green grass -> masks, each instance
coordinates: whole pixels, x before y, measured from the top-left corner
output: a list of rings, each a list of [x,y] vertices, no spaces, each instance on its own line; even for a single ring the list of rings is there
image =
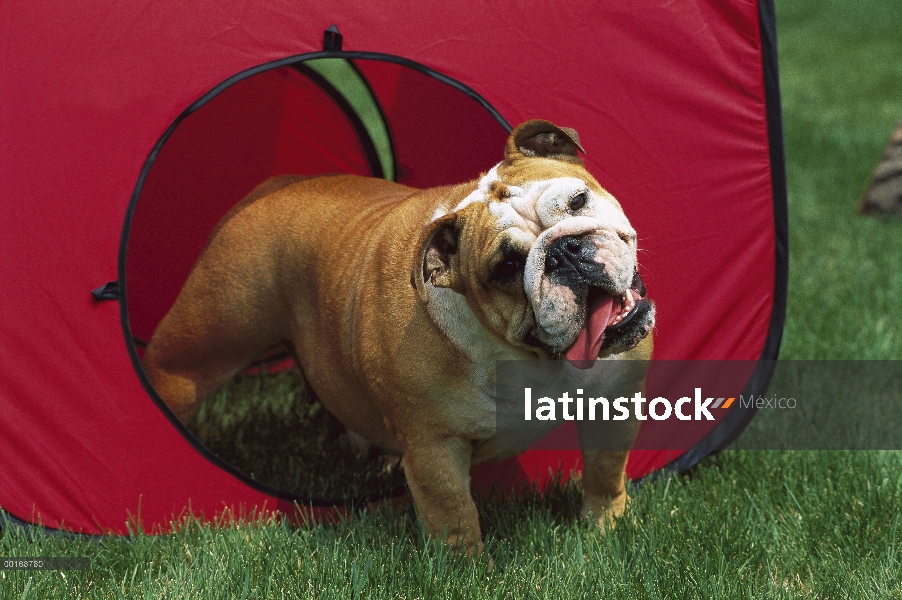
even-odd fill
[[[0,539],[0,554],[85,555],[93,557],[93,569],[86,572],[0,572],[0,589],[6,598],[21,598],[27,585],[30,598],[181,598],[353,598],[364,597],[435,598],[898,598],[902,597],[902,513],[897,509],[902,501],[902,458],[895,452],[796,452],[738,452],[716,456],[686,477],[664,477],[635,494],[628,515],[606,536],[576,520],[575,509],[579,492],[577,485],[556,486],[545,498],[534,494],[517,501],[484,502],[481,509],[494,569],[485,561],[451,556],[444,547],[424,542],[410,510],[397,513],[365,513],[357,520],[330,527],[290,528],[278,523],[262,521],[201,526],[187,521],[177,534],[89,542],[40,537],[29,542],[22,531],[10,528]]]
[[[422,539],[411,510],[362,513],[358,519],[330,527],[295,528],[256,519],[208,526],[186,521],[174,535],[88,540],[35,536],[11,526],[0,533],[0,556],[91,556],[92,571],[44,572],[0,571],[0,598],[172,598],[185,597],[245,598],[447,598],[902,598],[902,454],[895,452],[776,452],[735,450],[709,458],[685,477],[663,476],[634,492],[629,514],[606,537],[575,519],[578,483],[555,487],[545,497],[530,493],[516,500],[482,502],[482,520],[494,565],[456,557]],[[894,123],[902,117],[902,1],[779,0],[777,6],[789,184],[791,255],[789,306],[782,359],[902,359],[902,224],[861,217],[854,210]],[[308,420],[312,404],[306,402],[297,419]]]
[[[902,23],[902,3],[895,1],[871,1],[832,0],[821,2],[778,1],[778,29],[790,213],[790,293],[781,359],[902,359],[900,320],[902,304],[902,221],[885,222],[857,216],[856,207],[895,123],[902,119],[902,45],[899,34]]]
[[[188,427],[205,446],[243,472],[264,483],[306,498],[325,499],[343,499],[370,496],[387,497],[397,494],[404,484],[403,474],[396,460],[383,460],[375,450],[370,453],[362,452],[347,439],[344,426],[323,408],[322,404],[306,389],[304,379],[296,368],[272,374],[240,376],[203,405]]]

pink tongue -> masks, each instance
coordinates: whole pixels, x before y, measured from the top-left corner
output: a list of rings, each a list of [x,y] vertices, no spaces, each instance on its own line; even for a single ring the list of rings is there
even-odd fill
[[[588,308],[589,313],[582,328],[573,344],[565,353],[567,360],[576,367],[582,369],[590,368],[598,357],[603,342],[604,332],[610,319],[614,300],[613,296],[606,296],[595,299]]]

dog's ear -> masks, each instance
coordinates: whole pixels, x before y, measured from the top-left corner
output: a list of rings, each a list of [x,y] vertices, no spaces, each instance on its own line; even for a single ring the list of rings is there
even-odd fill
[[[459,293],[463,293],[463,283],[457,268],[459,258],[458,253],[459,221],[457,213],[450,213],[432,222],[423,233],[419,251],[412,270],[411,282],[423,303],[428,302],[427,282],[437,287],[449,288]]]
[[[509,161],[524,157],[537,156],[572,162],[582,165],[583,161],[577,156],[577,150],[585,155],[585,150],[581,146],[577,132],[570,128],[557,126],[549,121],[541,120],[531,120],[521,124],[511,132],[506,145],[505,158]]]

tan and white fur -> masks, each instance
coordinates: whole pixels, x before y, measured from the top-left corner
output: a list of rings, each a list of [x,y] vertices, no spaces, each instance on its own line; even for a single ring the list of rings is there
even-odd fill
[[[424,530],[468,551],[481,548],[481,531],[469,484],[470,464],[502,457],[496,446],[495,360],[568,359],[575,364],[599,359],[650,358],[654,310],[637,275],[636,234],[616,200],[588,173],[577,153],[581,150],[576,132],[536,119],[515,128],[508,141],[503,161],[475,182],[420,190],[382,180],[354,176],[278,177],[264,183],[222,218],[172,308],[159,325],[146,350],[143,364],[151,384],[179,419],[187,422],[205,398],[266,350],[281,343],[290,345],[307,381],[324,405],[347,427],[388,452],[402,455],[406,479]],[[623,512],[626,500],[624,473],[627,450],[584,452],[582,515],[604,524]],[[616,434],[632,440],[638,425],[631,419]],[[638,392],[644,384],[641,377],[625,385]]]

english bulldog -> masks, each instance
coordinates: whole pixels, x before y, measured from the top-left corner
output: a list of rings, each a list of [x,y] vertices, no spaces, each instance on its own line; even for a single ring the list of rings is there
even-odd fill
[[[600,360],[650,359],[655,311],[638,274],[636,233],[617,202],[585,168],[576,131],[533,119],[515,128],[507,141],[502,161],[474,182],[420,190],[388,181],[348,175],[274,177],[259,186],[218,223],[177,299],[152,336],[142,362],[150,383],[179,420],[188,421],[205,398],[272,346],[288,344],[317,398],[348,428],[388,452],[403,456],[403,471],[420,520],[427,532],[468,553],[481,549],[481,530],[468,476],[472,463],[502,458],[496,437],[495,365],[498,360],[558,360],[585,369]],[[627,496],[623,477],[628,450],[584,449],[582,516],[605,526],[624,511]],[[614,434],[632,441],[638,424],[629,419]],[[625,384],[641,392],[645,371]]]

